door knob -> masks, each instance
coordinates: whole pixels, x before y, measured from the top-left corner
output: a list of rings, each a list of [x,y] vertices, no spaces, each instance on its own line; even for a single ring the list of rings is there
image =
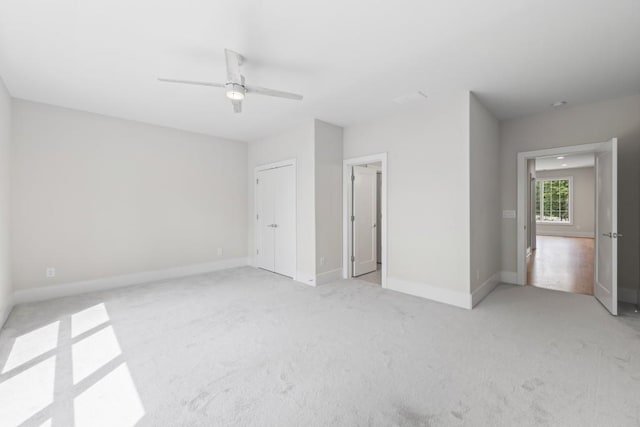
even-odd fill
[[[611,238],[613,237],[612,234],[613,233],[602,233],[603,236]]]
[[[613,233],[613,238],[623,237],[623,234],[619,233]]]

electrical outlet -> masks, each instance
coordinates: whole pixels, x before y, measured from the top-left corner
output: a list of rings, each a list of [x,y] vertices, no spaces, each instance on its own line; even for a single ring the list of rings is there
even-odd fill
[[[51,278],[55,277],[56,274],[55,269],[54,267],[50,267],[46,268],[46,278]]]
[[[218,256],[222,256],[223,254],[223,248],[217,248],[217,254]]]
[[[324,264],[325,259],[324,257],[320,257],[320,265],[323,266]]]

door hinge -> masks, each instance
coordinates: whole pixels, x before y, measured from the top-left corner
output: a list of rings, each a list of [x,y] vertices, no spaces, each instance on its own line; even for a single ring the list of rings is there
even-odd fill
[[[354,222],[355,220],[355,216],[352,215],[351,217],[351,221]]]
[[[351,181],[354,182],[355,180],[355,176],[353,175],[351,175]]]
[[[256,220],[259,220],[259,214],[256,214]]]
[[[256,184],[259,184],[259,179],[256,179]]]
[[[355,262],[355,257],[353,254],[351,257],[351,262]]]
[[[259,252],[259,249],[256,249],[256,253],[258,256]]]

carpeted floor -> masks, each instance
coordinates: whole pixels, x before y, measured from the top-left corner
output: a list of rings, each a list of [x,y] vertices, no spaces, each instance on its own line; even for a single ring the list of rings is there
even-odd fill
[[[379,285],[381,285],[382,281],[381,276],[382,271],[382,267],[380,263],[379,265],[378,263],[376,271],[375,271],[356,277],[360,280]]]
[[[109,426],[211,426],[244,425],[267,426],[379,425],[420,426],[458,425],[473,426],[637,426],[640,422],[640,320],[632,313],[613,318],[591,297],[527,287],[498,286],[473,312],[390,291],[357,280],[337,282],[315,288],[247,267],[199,276],[15,307],[0,337],[0,425]]]

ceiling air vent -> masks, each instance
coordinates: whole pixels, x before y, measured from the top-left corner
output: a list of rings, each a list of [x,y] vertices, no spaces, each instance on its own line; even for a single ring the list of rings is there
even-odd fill
[[[397,97],[392,100],[396,103],[402,105],[410,104],[426,100],[427,96],[424,92],[418,91],[413,93]]]

